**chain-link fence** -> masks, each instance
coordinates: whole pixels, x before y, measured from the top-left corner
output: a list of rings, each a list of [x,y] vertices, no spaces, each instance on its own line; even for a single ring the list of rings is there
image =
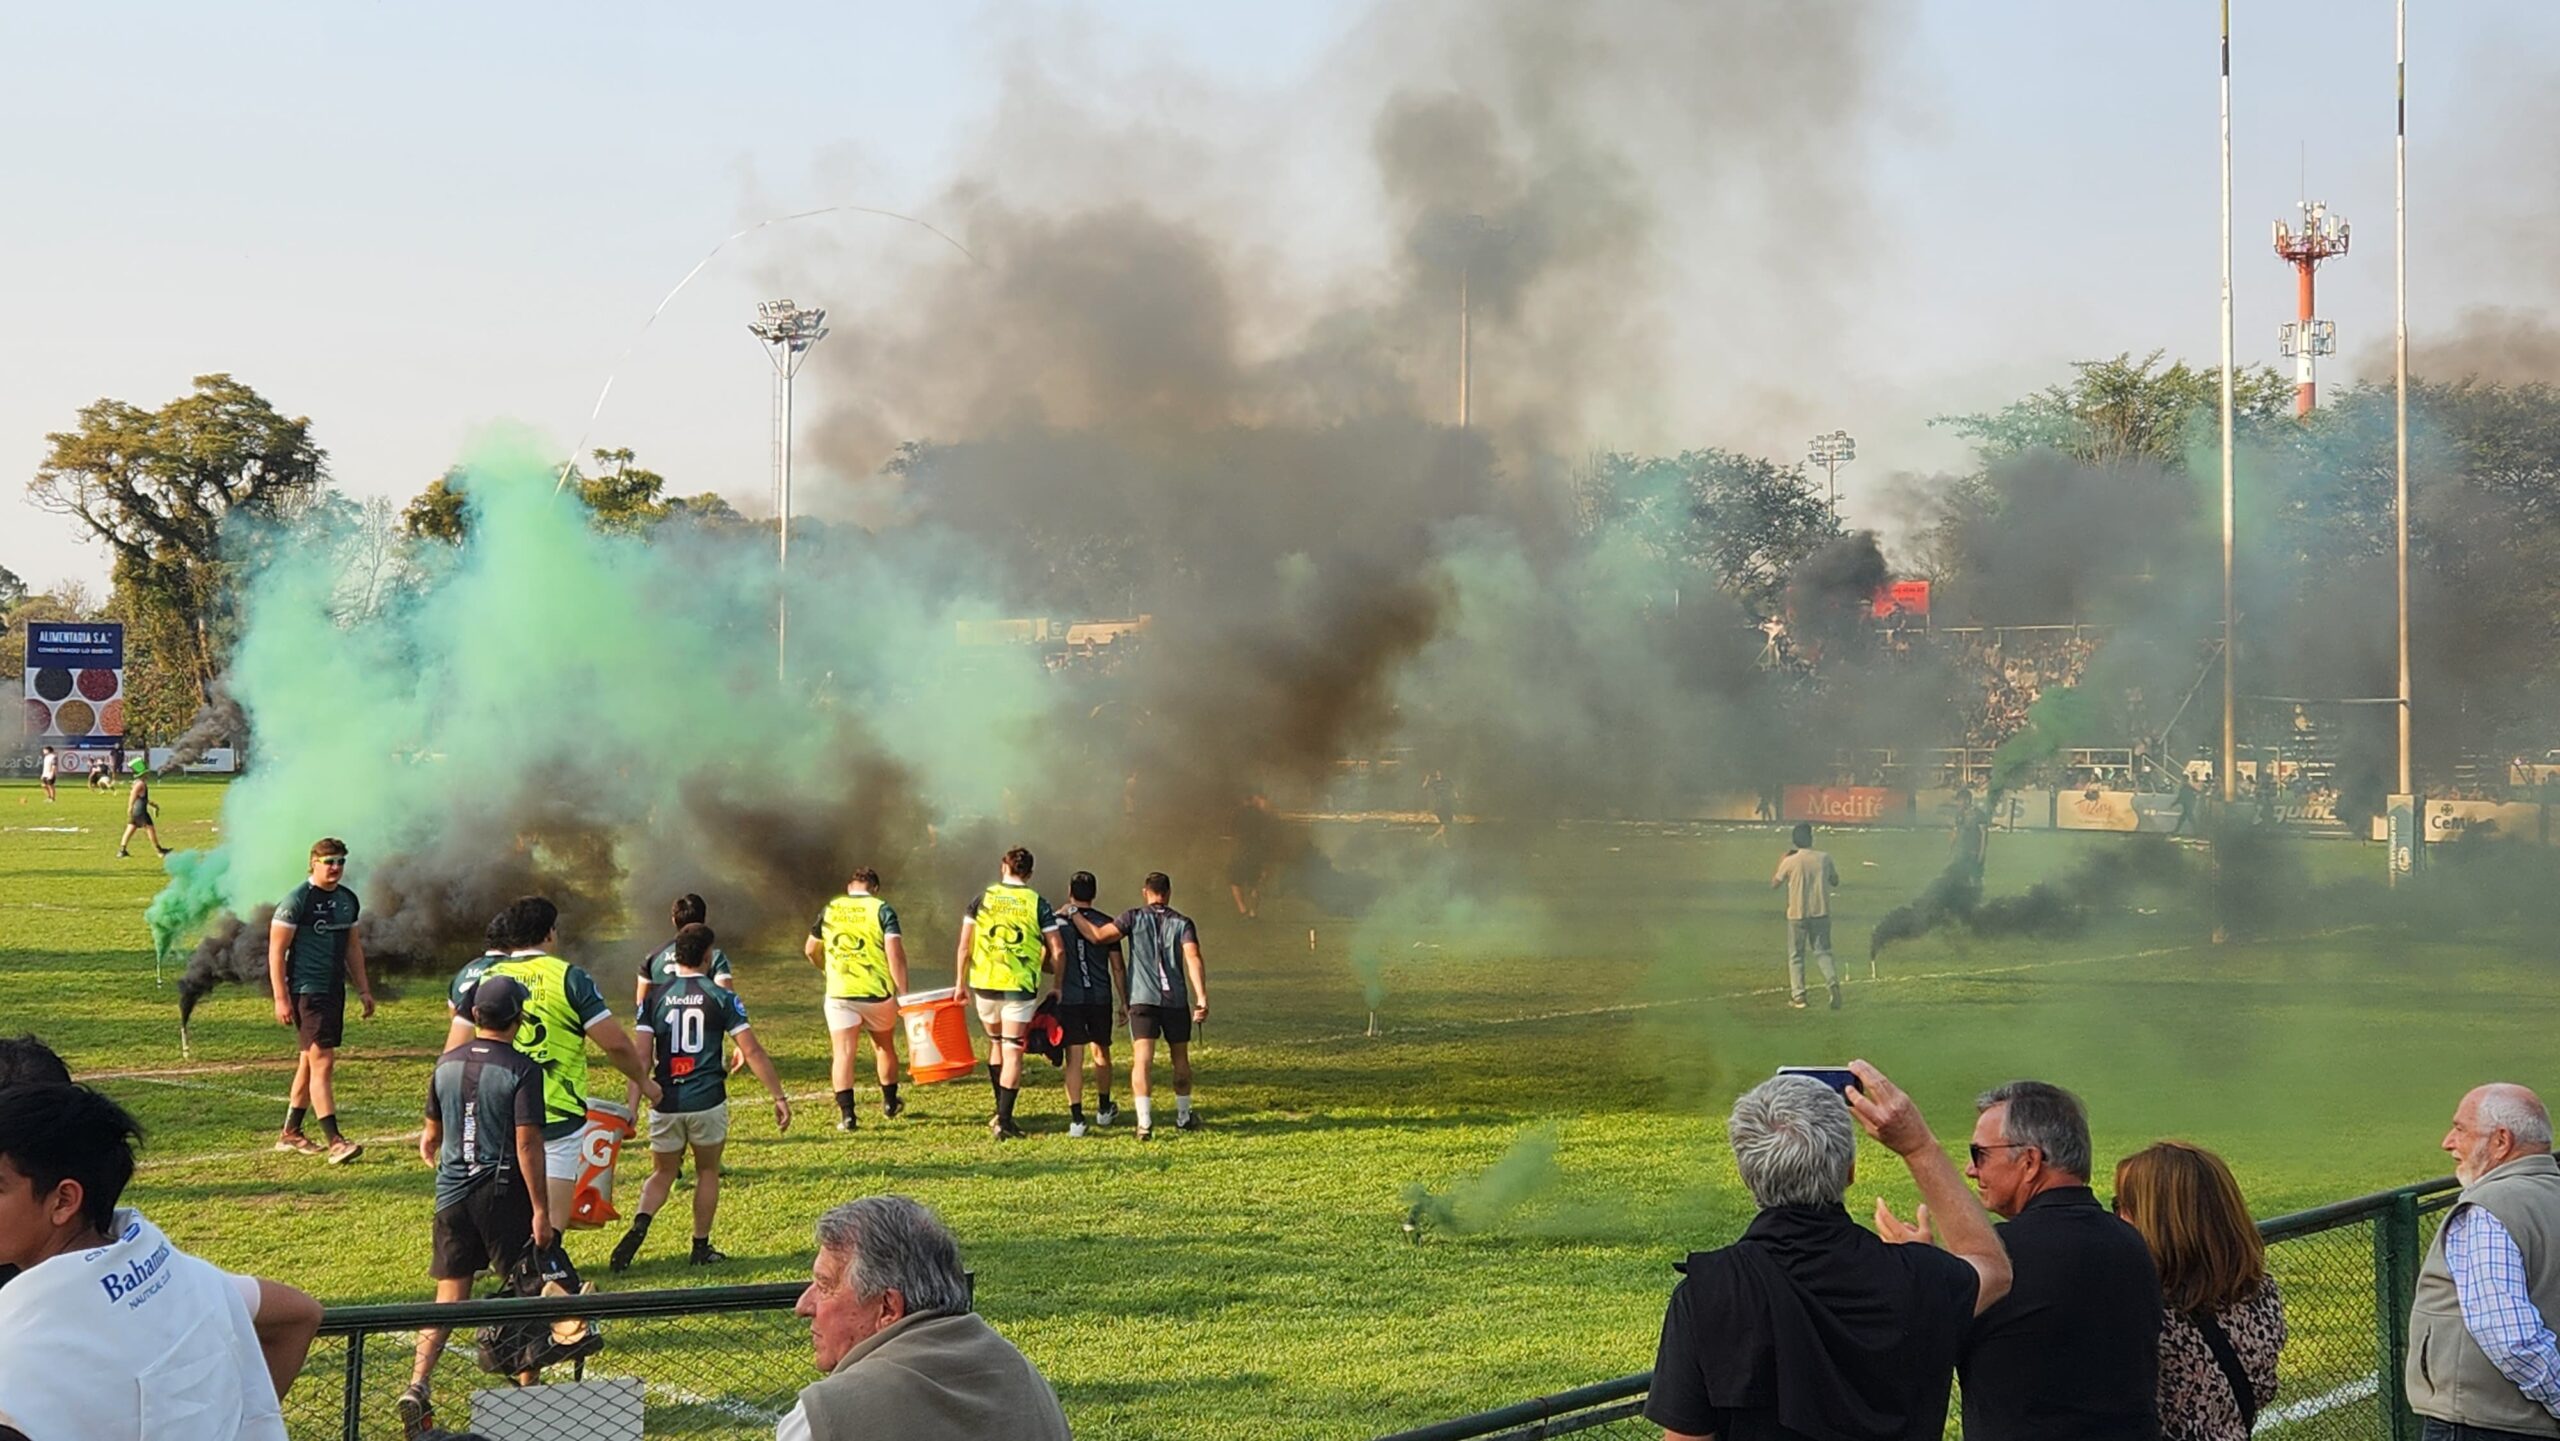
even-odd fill
[[[2262,1221],[2271,1271],[2284,1295],[2287,1324],[2276,1403],[2259,1414],[2253,1434],[2297,1441],[2417,1441],[2418,1425],[2405,1404],[2400,1371],[2418,1263],[2455,1194],[2456,1182],[2446,1178]],[[1658,1437],[1661,1430],[1639,1419],[1650,1379],[1648,1372],[1387,1436],[1380,1441],[1534,1441],[1567,1435],[1621,1441]]]

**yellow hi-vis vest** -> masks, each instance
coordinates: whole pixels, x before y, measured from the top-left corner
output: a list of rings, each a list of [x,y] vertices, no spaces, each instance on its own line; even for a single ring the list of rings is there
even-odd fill
[[[893,986],[880,916],[884,903],[875,896],[843,894],[830,899],[821,918],[821,941],[824,959],[825,996],[837,999],[875,999],[890,996]]]
[[[483,975],[503,975],[522,983],[530,993],[514,1043],[515,1048],[542,1067],[546,1120],[554,1122],[585,1118],[587,1111],[587,1053],[584,1023],[567,996],[568,963],[550,955],[508,958],[490,966]]]
[[[1045,945],[1039,925],[1040,896],[1033,887],[1000,882],[987,888],[980,899],[974,921],[973,949],[967,983],[972,990],[1038,992]]]

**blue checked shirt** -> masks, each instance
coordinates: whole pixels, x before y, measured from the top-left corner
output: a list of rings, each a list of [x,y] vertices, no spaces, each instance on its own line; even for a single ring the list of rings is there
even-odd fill
[[[2528,1291],[2523,1256],[2510,1234],[2490,1211],[2477,1205],[2461,1207],[2445,1222],[2445,1251],[2466,1328],[2497,1369],[2528,1398],[2560,1418],[2560,1341],[2535,1306]]]

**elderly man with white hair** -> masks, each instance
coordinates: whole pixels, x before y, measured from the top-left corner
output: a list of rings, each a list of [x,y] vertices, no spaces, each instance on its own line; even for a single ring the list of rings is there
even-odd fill
[[[2560,1164],[2552,1156],[2553,1130],[2548,1110],[2533,1092],[2519,1085],[2493,1082],[2466,1093],[2441,1144],[2452,1156],[2462,1189],[2421,1266],[2413,1304],[2404,1378],[2410,1405],[2422,1418],[2425,1441],[2485,1441],[2560,1437],[2560,1343],[2552,1324],[2560,1315]]]
[[[1718,1251],[1691,1254],[1667,1311],[1645,1416],[1665,1428],[1665,1440],[1822,1437],[1848,1441],[1937,1441],[1943,1432],[1954,1365],[1971,1320],[2010,1290],[2011,1267],[1989,1217],[1906,1094],[1864,1061],[1850,1064],[1857,1083],[1842,1093],[1807,1075],[1783,1073],[1740,1097],[1727,1126],[1741,1179],[1761,1210],[1739,1241]],[[1851,1221],[1843,1202],[1855,1172],[1855,1135],[1861,1125],[1906,1164],[1946,1248],[1888,1242]]]
[[[840,1205],[818,1220],[813,1278],[794,1310],[811,1322],[814,1361],[826,1375],[800,1392],[798,1403],[777,1427],[777,1441],[969,1441],[996,1436],[1025,1441],[1069,1441],[1070,1430],[1052,1388],[1024,1355],[971,1310],[970,1285],[952,1236],[930,1210],[906,1197],[880,1194]]]

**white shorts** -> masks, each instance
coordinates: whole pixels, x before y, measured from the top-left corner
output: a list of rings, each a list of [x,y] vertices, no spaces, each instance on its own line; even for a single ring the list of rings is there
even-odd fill
[[[719,1146],[725,1144],[729,1118],[729,1105],[725,1101],[707,1110],[680,1112],[651,1111],[649,1118],[649,1146],[652,1152],[660,1153],[681,1151],[689,1146]]]
[[[1018,1028],[1027,1026],[1037,1011],[1038,1000],[1036,996],[1017,998],[990,996],[973,992],[973,1004],[982,1028],[991,1036],[998,1033],[1001,1025],[1011,1025]]]
[[[545,1141],[545,1167],[547,1180],[555,1183],[565,1181],[574,1183],[584,1172],[586,1164],[583,1150],[586,1139],[592,1129],[592,1123],[584,1123],[579,1130],[566,1136]]]
[[[895,998],[882,998],[873,1000],[827,997],[823,1003],[827,1025],[832,1032],[861,1028],[879,1035],[894,1032],[898,1024],[898,1010]]]

